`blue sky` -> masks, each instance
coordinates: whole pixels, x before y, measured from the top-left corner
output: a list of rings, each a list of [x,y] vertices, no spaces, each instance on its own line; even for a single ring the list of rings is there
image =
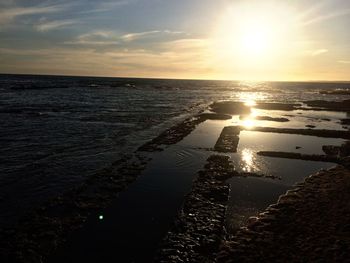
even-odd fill
[[[0,0],[0,73],[21,73],[75,75],[150,77],[229,79],[311,80],[349,80],[350,73],[350,1],[344,0],[321,1],[309,0],[283,1],[273,0],[247,1],[171,0],[104,0],[100,1],[86,0],[69,1],[15,0]]]

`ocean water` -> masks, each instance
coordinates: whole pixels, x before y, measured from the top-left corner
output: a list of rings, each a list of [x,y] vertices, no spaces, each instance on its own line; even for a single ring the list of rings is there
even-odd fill
[[[2,212],[0,216],[0,227],[13,223],[21,216],[41,203],[84,181],[87,177],[108,166],[122,155],[130,153],[143,143],[153,138],[165,129],[204,108],[213,101],[227,99],[246,101],[250,99],[285,102],[315,99],[339,100],[350,97],[342,95],[325,95],[320,93],[321,90],[341,89],[350,89],[350,84],[342,83],[312,83],[268,82],[254,83],[230,81],[167,80],[112,78],[9,75],[0,75],[0,208]]]

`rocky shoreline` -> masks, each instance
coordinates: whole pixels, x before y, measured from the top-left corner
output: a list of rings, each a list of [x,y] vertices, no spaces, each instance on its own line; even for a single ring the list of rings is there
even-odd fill
[[[161,151],[164,146],[174,144],[181,140],[196,128],[198,124],[208,119],[228,119],[227,115],[218,114],[212,113],[203,115],[199,112],[197,115],[182,122],[168,129],[151,141],[146,143],[132,154],[126,155],[122,158],[114,162],[110,167],[103,170],[87,179],[83,184],[70,190],[62,195],[48,201],[34,211],[22,218],[14,227],[5,229],[0,229],[0,262],[45,262],[49,257],[60,245],[64,243],[69,234],[83,226],[89,215],[107,207],[117,197],[120,192],[125,190],[130,184],[136,180],[145,168],[152,158],[152,152]]]
[[[234,115],[247,114],[251,109],[240,102],[218,102],[210,105],[211,113],[202,112],[168,129],[133,153],[125,156],[112,164],[112,166],[91,177],[83,184],[46,203],[21,220],[14,228],[0,230],[0,262],[45,262],[52,252],[64,242],[69,233],[83,226],[89,215],[106,207],[140,175],[152,158],[152,153],[163,150],[166,146],[177,143],[193,131],[197,125],[207,120],[228,120]],[[212,155],[208,160],[204,170],[198,173],[198,177],[194,182],[192,190],[185,198],[185,202],[172,228],[165,239],[157,256],[156,262],[231,262],[229,258],[240,257],[242,248],[246,247],[247,235],[260,235],[258,231],[249,229],[257,222],[269,222],[269,211],[276,213],[285,213],[283,197],[277,205],[270,206],[266,213],[255,219],[251,219],[246,229],[242,229],[236,236],[228,239],[225,229],[225,214],[229,190],[227,179],[236,176],[266,177],[272,179],[279,178],[252,173],[239,173],[235,171],[227,156]],[[300,193],[299,203],[293,203],[292,208],[297,210],[288,210],[287,216],[296,216],[305,211],[300,208],[304,199],[308,205],[310,195],[325,194],[326,191],[339,187],[337,195],[332,193],[332,202],[341,197],[341,191],[346,191],[342,186],[337,186],[338,182],[348,186],[348,178],[344,175],[350,173],[345,166],[349,167],[349,159],[342,156],[341,163],[338,156],[326,155],[326,157],[292,156],[288,153],[279,153],[277,157],[295,158],[299,159],[331,161],[338,162],[344,165],[328,172],[320,172],[321,176],[311,176],[312,180],[307,180],[296,189],[287,193],[287,200],[294,200],[295,193]],[[297,134],[350,139],[349,131],[343,131],[308,129],[292,129],[261,127],[248,129],[252,131]],[[236,152],[239,139],[239,132],[247,129],[240,126],[231,126],[224,129],[214,148],[218,152]],[[300,104],[260,103],[257,108],[276,110],[284,110],[288,111],[300,108]],[[349,211],[345,209],[339,211],[333,210],[341,216],[349,218]],[[285,221],[275,220],[276,227],[274,231],[284,226]],[[287,121],[283,118],[275,120],[269,117],[263,116],[265,120],[276,121]],[[321,203],[327,209],[341,209],[338,205],[333,208]],[[258,243],[252,243],[251,248],[253,252]],[[336,148],[326,148],[331,152],[335,152]],[[326,227],[318,222],[315,226],[320,227]],[[335,174],[336,181],[333,181],[331,174]],[[307,220],[313,220],[307,213]],[[347,107],[344,101],[342,110]],[[348,197],[348,190],[343,195]],[[317,216],[315,211],[312,216]],[[318,181],[318,177],[324,178]],[[338,152],[344,151],[339,148]],[[312,186],[313,181],[317,183]]]
[[[256,217],[250,218],[248,225],[240,229],[236,235],[223,242],[217,258],[217,262],[263,262],[267,261],[278,262],[347,262],[350,257],[350,207],[348,203],[350,196],[350,167],[338,166],[326,171],[321,171],[307,178],[293,189],[288,191],[285,195],[281,196],[276,204],[268,206],[267,210]]]

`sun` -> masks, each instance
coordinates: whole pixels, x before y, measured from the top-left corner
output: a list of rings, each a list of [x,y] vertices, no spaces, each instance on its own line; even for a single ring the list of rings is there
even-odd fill
[[[260,70],[265,71],[270,68],[277,68],[278,63],[280,58],[288,54],[288,48],[290,45],[290,39],[296,37],[293,30],[295,14],[286,5],[283,1],[250,1],[239,1],[226,9],[217,21],[213,35],[213,52],[216,54],[217,62],[221,62],[222,68],[242,69],[251,74],[254,70]]]
[[[262,55],[263,53],[268,51],[271,47],[272,49],[273,44],[270,40],[270,38],[269,34],[266,29],[267,28],[257,27],[247,27],[244,31],[244,33],[239,36],[238,43],[240,46],[239,48],[249,56],[251,55],[258,56]]]
[[[243,59],[248,59],[252,58],[258,60],[265,56],[271,55],[271,51],[274,49],[275,27],[270,21],[261,19],[252,15],[251,17],[240,17],[240,19],[232,15],[226,15],[219,26],[218,40],[220,46],[218,50],[225,53],[227,55],[231,56],[235,55],[236,58]]]

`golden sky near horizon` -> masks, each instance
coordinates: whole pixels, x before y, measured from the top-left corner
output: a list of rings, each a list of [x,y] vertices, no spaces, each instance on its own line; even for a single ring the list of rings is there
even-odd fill
[[[71,2],[67,1],[13,0],[5,0],[0,5],[0,73],[21,73],[44,74],[108,76],[219,79],[254,80],[350,80],[350,2],[345,0],[302,1],[254,0],[246,1],[210,0],[180,1],[143,0],[103,1],[81,0]]]

